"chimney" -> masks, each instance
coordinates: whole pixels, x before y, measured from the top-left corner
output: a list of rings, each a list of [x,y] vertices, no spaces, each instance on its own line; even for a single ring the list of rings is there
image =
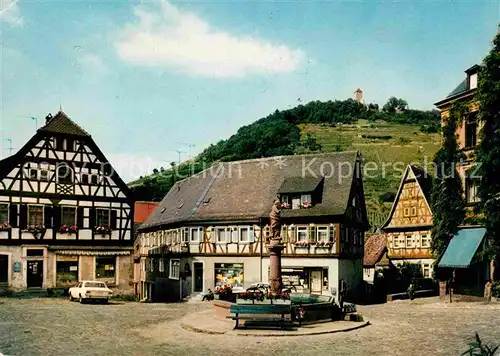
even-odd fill
[[[52,116],[50,112],[46,117],[45,120],[46,120],[46,124],[47,124],[51,121],[53,117]]]

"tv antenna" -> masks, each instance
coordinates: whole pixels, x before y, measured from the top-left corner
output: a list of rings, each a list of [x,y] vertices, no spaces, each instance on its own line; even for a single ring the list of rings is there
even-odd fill
[[[8,147],[4,149],[9,151],[9,155],[11,155],[13,150],[12,144],[12,140],[11,138],[7,138],[3,140],[10,142],[9,143],[9,147]]]
[[[175,142],[178,144],[183,145],[188,147],[187,154],[188,154],[188,158],[190,159],[192,158],[191,153],[191,149],[197,146],[195,144],[180,142]]]
[[[182,153],[186,153],[186,152],[179,149],[175,150],[169,150],[173,152],[177,152],[178,154],[178,163],[180,166],[181,160],[181,155]]]
[[[31,116],[32,121],[35,121],[36,130],[38,130],[38,122],[39,118],[37,117]]]

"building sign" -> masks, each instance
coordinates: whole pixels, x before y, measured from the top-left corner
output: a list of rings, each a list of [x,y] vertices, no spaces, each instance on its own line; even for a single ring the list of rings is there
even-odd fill
[[[19,262],[15,262],[14,265],[14,272],[21,272],[21,263]]]

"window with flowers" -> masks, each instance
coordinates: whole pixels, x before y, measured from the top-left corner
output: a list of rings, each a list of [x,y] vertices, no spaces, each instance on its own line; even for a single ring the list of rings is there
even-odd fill
[[[9,218],[9,209],[8,204],[0,204],[0,224],[8,224]]]
[[[76,223],[76,208],[72,207],[62,207],[61,212],[61,224],[63,225],[70,226],[74,226]]]
[[[43,207],[38,205],[29,205],[28,210],[28,225],[33,226],[42,226],[44,221],[43,212]]]
[[[307,242],[308,240],[308,227],[297,227],[297,241],[302,242]]]
[[[327,226],[318,226],[317,229],[317,241],[320,242],[330,242],[330,240]]]
[[[96,222],[97,226],[109,227],[110,225],[110,213],[109,209],[97,209],[97,220]]]

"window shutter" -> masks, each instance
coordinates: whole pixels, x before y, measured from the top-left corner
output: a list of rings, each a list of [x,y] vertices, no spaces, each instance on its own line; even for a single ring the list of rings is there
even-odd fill
[[[53,224],[54,228],[59,228],[61,225],[61,218],[62,220],[61,213],[62,215],[61,207],[59,206],[54,206],[52,210],[53,220]]]
[[[18,205],[16,204],[11,204],[9,208],[9,223],[13,228],[18,227],[18,219],[17,221],[18,215]]]
[[[113,209],[112,211],[111,209],[110,224],[110,228],[113,229],[117,229],[117,210]]]
[[[336,242],[335,241],[335,233],[336,227],[334,226],[330,226],[329,229],[329,241],[332,243]]]
[[[89,213],[89,228],[93,228],[96,227],[96,209],[93,207],[91,207]]]
[[[77,208],[76,217],[76,224],[78,228],[83,228],[84,222],[84,209],[83,207],[79,207]]]
[[[19,227],[24,230],[27,226],[28,222],[28,208],[26,204],[21,204],[23,205],[20,205],[19,223]]]
[[[291,227],[290,228],[290,241],[291,243],[295,243],[297,240],[296,232],[296,228],[297,227],[293,226]]]
[[[309,230],[309,242],[315,242],[316,240],[316,227],[311,227],[310,225]]]
[[[52,227],[52,216],[53,210],[52,206],[45,206],[44,209],[44,223],[45,227],[50,228]]]

